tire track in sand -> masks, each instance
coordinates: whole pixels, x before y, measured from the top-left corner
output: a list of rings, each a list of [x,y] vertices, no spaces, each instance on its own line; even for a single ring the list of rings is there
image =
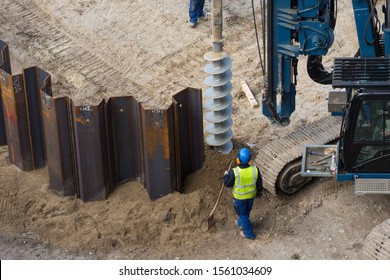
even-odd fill
[[[141,40],[126,50],[116,47],[115,41],[110,42],[81,27],[75,26],[70,22],[49,15],[33,2],[20,0],[13,1],[7,0],[1,0],[0,3],[4,9],[3,17],[25,41],[31,54],[44,64],[43,69],[51,73],[65,76],[65,80],[72,80],[69,75],[78,77],[84,85],[82,89],[87,88],[90,83],[99,89],[92,94],[85,93],[81,101],[99,102],[102,97],[131,94],[148,107],[171,103],[171,96],[186,87],[201,87],[203,79],[205,75],[201,69],[205,63],[203,56],[209,39],[191,34],[181,40],[189,39],[190,43],[181,48],[175,47],[175,32],[181,28],[188,28],[184,23],[166,17],[162,23],[172,28],[167,39],[157,35],[158,31],[165,27],[154,18],[142,16],[142,12],[135,13],[139,18],[133,20],[137,22],[142,22],[142,28],[137,24],[132,25],[128,31],[133,33]],[[158,48],[162,40],[168,41],[163,44],[164,52],[156,52],[144,50],[146,45],[152,45],[154,40],[155,48]],[[129,3],[127,7],[137,10],[139,3]],[[137,36],[148,32],[150,36]],[[172,44],[172,51],[167,47]],[[83,92],[75,94],[81,96]],[[202,28],[208,28],[205,24]]]
[[[3,8],[2,17],[17,31],[16,35],[23,37],[28,43],[28,50],[39,61],[39,57],[47,61],[43,61],[44,66],[39,66],[50,73],[50,69],[58,69],[56,72],[59,77],[68,71],[76,72],[82,75],[85,80],[89,83],[108,90],[111,95],[120,95],[131,94],[139,101],[149,105],[154,105],[159,104],[155,97],[148,96],[143,88],[135,82],[125,78],[127,69],[123,69],[114,62],[107,61],[103,49],[100,53],[92,50],[88,45],[86,41],[82,39],[83,35],[81,32],[76,37],[74,33],[59,23],[52,21],[33,5],[26,6],[20,1],[1,0],[0,4]],[[100,101],[104,95],[104,91],[88,100],[89,101]]]

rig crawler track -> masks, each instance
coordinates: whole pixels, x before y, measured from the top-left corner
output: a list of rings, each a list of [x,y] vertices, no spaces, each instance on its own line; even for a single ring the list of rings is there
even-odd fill
[[[381,224],[375,227],[370,233],[367,237],[365,241],[363,246],[363,250],[371,259],[382,260],[390,260],[390,218]]]
[[[341,118],[329,116],[307,125],[295,131],[284,138],[280,138],[272,142],[260,149],[255,161],[261,172],[263,177],[263,187],[275,196],[277,187],[287,194],[291,194],[297,191],[311,179],[311,177],[300,177],[301,165],[301,158],[304,144],[325,144],[339,138],[341,122]]]

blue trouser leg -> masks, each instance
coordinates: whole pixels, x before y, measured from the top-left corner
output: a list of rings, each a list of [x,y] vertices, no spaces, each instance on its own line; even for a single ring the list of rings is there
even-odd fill
[[[198,4],[197,13],[198,17],[202,17],[205,16],[203,9],[204,9],[205,0],[198,0]]]
[[[254,232],[253,231],[253,227],[250,221],[249,216],[253,206],[254,198],[250,199],[242,200],[234,199],[233,204],[235,210],[238,216],[238,220],[237,224],[242,227],[243,227],[244,235],[248,238],[254,238],[255,236]]]
[[[190,0],[189,11],[190,22],[194,22],[194,23],[198,21],[198,17],[204,16],[203,8],[204,6],[204,1],[206,0]]]

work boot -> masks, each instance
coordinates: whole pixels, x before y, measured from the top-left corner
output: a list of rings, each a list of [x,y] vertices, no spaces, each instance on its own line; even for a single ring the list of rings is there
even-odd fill
[[[241,236],[251,240],[253,240],[257,237],[255,235],[252,237],[247,237],[242,230],[240,233]]]
[[[201,16],[199,16],[199,20],[200,19],[203,21],[208,21],[208,17],[205,15]]]
[[[191,22],[190,20],[189,25],[190,28],[195,28],[196,26],[196,22]]]

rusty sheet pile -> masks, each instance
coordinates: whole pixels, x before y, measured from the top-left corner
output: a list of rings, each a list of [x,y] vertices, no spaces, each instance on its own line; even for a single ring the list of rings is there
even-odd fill
[[[69,97],[53,97],[50,74],[37,67],[25,68],[22,74],[12,76],[8,45],[0,40],[0,79],[1,84],[0,113],[0,145],[8,144],[10,162],[23,171],[29,171],[48,165],[50,187],[61,196],[76,195],[85,202],[106,199],[116,186],[128,181],[137,180],[144,185],[151,199],[156,199],[177,190],[182,191],[183,180],[191,173],[201,168],[204,160],[203,135],[202,100],[201,90],[188,88],[174,95],[172,103],[168,109],[145,109],[133,96],[112,97],[95,106],[75,106]]]

